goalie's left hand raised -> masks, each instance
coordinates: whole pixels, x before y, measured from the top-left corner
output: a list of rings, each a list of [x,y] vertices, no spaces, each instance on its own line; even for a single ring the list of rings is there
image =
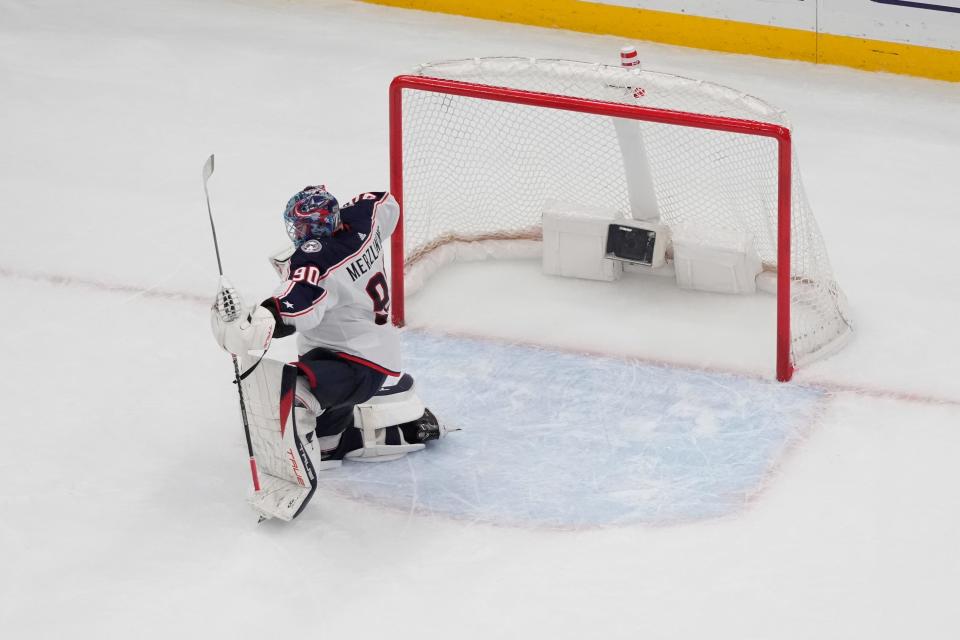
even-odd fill
[[[211,328],[216,341],[225,350],[235,355],[245,355],[254,350],[266,350],[269,346],[273,336],[275,324],[274,316],[265,308],[259,305],[243,309],[240,313],[238,318],[231,321],[226,321],[215,303],[211,309]]]

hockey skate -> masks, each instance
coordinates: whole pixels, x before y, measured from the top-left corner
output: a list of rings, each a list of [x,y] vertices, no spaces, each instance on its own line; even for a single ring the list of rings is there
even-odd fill
[[[424,449],[426,441],[439,439],[452,430],[445,427],[417,396],[413,377],[405,373],[395,385],[386,386],[367,402],[357,405],[354,411],[355,426],[361,435],[362,445],[346,454],[345,459],[366,462],[382,462],[399,459],[407,454]]]
[[[461,429],[450,427],[444,423],[441,423],[429,409],[425,407],[423,415],[419,419],[399,426],[406,441],[413,443],[424,443],[433,440],[438,440],[450,433]]]

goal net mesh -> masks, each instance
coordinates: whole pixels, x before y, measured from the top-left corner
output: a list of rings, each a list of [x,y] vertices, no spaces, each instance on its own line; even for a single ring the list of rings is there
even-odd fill
[[[404,264],[407,272],[443,245],[491,240],[540,239],[541,212],[549,199],[632,214],[622,139],[611,117],[407,89],[402,97],[403,149]],[[681,225],[707,230],[735,230],[749,235],[768,272],[777,271],[778,169],[776,140],[765,137],[638,121],[640,132],[661,222],[671,227]],[[517,58],[485,58],[422,65],[416,75],[669,110],[789,125],[783,113],[760,100],[723,86],[661,73],[570,61]],[[844,297],[833,276],[823,239],[809,207],[794,157],[791,202],[791,359],[795,365],[833,351],[850,332]]]

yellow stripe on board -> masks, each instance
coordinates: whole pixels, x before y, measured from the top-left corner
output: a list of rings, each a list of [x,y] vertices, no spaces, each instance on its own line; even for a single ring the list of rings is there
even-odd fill
[[[869,71],[883,71],[949,81],[960,82],[960,52],[949,50],[827,34],[820,34],[818,40],[819,52],[818,61],[822,63],[841,65]]]
[[[814,32],[750,24],[695,16],[570,0],[407,0],[362,0],[370,3],[468,16],[545,27],[559,28],[590,33],[614,35],[669,44],[728,52],[760,55],[816,62],[816,36]]]
[[[493,20],[622,37],[711,50],[840,65],[872,71],[883,71],[960,82],[960,52],[919,46],[816,33],[809,31],[641,9],[571,0],[360,0],[374,4],[460,15]]]

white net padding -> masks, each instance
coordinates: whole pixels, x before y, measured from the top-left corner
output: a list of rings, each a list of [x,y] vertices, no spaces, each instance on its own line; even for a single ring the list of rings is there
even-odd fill
[[[422,267],[465,252],[452,247],[514,239],[529,241],[541,238],[540,219],[545,201],[553,199],[640,216],[637,207],[650,206],[637,197],[634,145],[649,165],[641,184],[652,184],[653,196],[646,194],[664,224],[746,232],[752,239],[767,272],[777,271],[777,143],[773,138],[646,122],[408,89],[402,97],[403,154],[404,264],[411,285],[423,280]],[[770,123],[790,127],[783,113],[757,99],[722,86],[661,73],[571,61],[512,58],[486,58],[422,65],[416,75],[610,102]],[[795,364],[833,352],[851,331],[843,294],[834,279],[823,240],[807,201],[794,157],[791,205],[791,360]],[[496,254],[490,248],[473,253]]]

